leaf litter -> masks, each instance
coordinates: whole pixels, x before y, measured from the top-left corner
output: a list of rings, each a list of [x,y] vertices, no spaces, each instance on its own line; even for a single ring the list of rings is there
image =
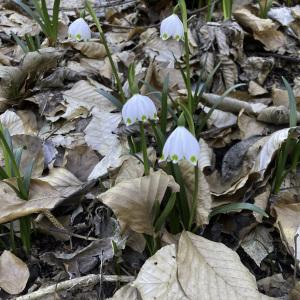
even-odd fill
[[[0,122],[10,132],[14,147],[24,147],[20,166],[23,171],[28,162],[34,160],[28,201],[21,200],[10,186],[16,183],[14,178],[1,180],[0,299],[25,299],[51,285],[62,284],[62,288],[54,294],[45,293],[35,299],[46,299],[52,295],[58,299],[208,299],[299,299],[299,216],[299,169],[289,172],[281,184],[280,192],[275,195],[271,187],[278,153],[290,136],[295,141],[299,141],[299,128],[290,126],[289,97],[281,79],[283,74],[293,86],[297,108],[299,108],[299,54],[300,20],[299,6],[273,5],[265,19],[258,16],[258,5],[250,1],[235,1],[232,20],[222,21],[218,5],[213,15],[214,22],[206,22],[206,11],[189,2],[189,43],[191,76],[196,84],[198,79],[205,81],[219,64],[197,107],[197,114],[209,116],[200,136],[201,156],[199,162],[198,191],[196,197],[195,230],[172,233],[164,224],[157,226],[156,206],[165,206],[165,195],[179,192],[178,181],[157,167],[159,157],[152,126],[145,127],[149,140],[148,156],[151,164],[149,177],[144,175],[142,154],[130,155],[130,138],[140,142],[141,132],[135,125],[125,128],[119,108],[105,94],[116,96],[113,72],[103,43],[90,16],[86,19],[92,31],[91,41],[77,41],[66,39],[67,26],[80,15],[86,1],[61,1],[59,43],[52,48],[46,39],[40,49],[25,54],[12,37],[11,32],[22,38],[27,34],[42,36],[40,26],[14,3],[5,0],[0,3]],[[175,111],[188,97],[180,69],[185,64],[183,43],[160,39],[158,29],[160,21],[172,12],[172,1],[91,1],[101,22],[125,91],[129,95],[129,63],[136,62],[136,73],[143,90],[161,107],[154,89],[163,90],[165,77],[169,77],[168,102]],[[31,254],[27,257],[21,249],[15,252],[5,246],[13,226],[17,242],[20,238],[17,218],[33,215],[34,231]],[[193,207],[193,166],[185,162],[179,162],[189,208]],[[149,236],[161,240],[160,249],[155,253],[148,253],[146,247]],[[254,204],[268,214],[269,218],[246,208],[248,204]],[[82,280],[80,284],[64,289],[65,282],[75,279]],[[241,83],[245,84],[224,96],[225,90]],[[225,206],[239,203],[239,209],[229,211]],[[169,110],[167,129],[172,126],[172,114]],[[53,1],[47,1],[48,11],[52,14]],[[300,122],[300,113],[296,111],[296,121]],[[104,277],[115,276],[109,282]],[[1,166],[5,159],[1,152]],[[220,213],[212,214],[216,208]]]

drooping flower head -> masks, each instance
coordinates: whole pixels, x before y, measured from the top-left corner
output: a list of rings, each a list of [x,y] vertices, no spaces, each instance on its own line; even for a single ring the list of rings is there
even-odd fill
[[[178,41],[184,39],[184,27],[182,22],[179,17],[175,14],[173,14],[161,21],[160,32],[160,37],[164,40],[166,40],[170,38],[170,37]]]
[[[170,135],[164,145],[163,150],[163,154],[160,161],[168,160],[174,162],[172,163],[177,163],[181,160],[185,159],[192,163],[193,165],[197,165],[197,163],[200,158],[200,146],[197,140],[186,128],[182,126],[178,126]]]
[[[88,25],[84,19],[82,18],[80,18],[76,20],[69,26],[68,33],[68,35],[70,38],[78,40],[78,41],[83,40],[85,41],[91,39],[91,31]]]
[[[153,102],[149,97],[138,94],[135,94],[129,99],[127,101],[124,105],[122,109],[122,115],[124,123],[128,126],[133,124],[138,121],[145,122],[149,120],[156,120],[158,119],[157,114],[157,110]]]

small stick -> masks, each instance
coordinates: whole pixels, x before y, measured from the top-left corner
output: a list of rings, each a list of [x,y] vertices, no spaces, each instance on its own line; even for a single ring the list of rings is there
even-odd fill
[[[85,276],[64,281],[50,286],[45,288],[42,288],[36,291],[26,295],[18,297],[14,300],[29,300],[44,299],[44,297],[50,294],[61,291],[74,288],[74,287],[78,288],[90,286],[97,284],[101,281],[100,280],[108,282],[131,282],[136,279],[134,276],[130,276],[106,275],[100,275],[90,274]]]

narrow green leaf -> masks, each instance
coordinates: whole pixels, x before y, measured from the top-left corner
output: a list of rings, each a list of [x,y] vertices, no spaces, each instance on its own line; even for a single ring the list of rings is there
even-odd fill
[[[231,204],[226,204],[216,208],[210,213],[209,218],[211,218],[216,215],[219,214],[225,214],[233,212],[237,212],[243,210],[249,210],[260,214],[267,218],[270,217],[266,213],[265,211],[253,204],[249,203],[229,203]]]
[[[295,96],[291,87],[287,80],[283,77],[282,78],[282,79],[287,90],[288,94],[289,102],[289,106],[290,112],[289,119],[290,127],[296,127],[297,125],[297,110]]]
[[[172,193],[172,194],[168,201],[166,206],[165,207],[163,211],[160,215],[156,221],[154,226],[155,228],[155,232],[158,232],[161,228],[162,226],[165,222],[167,218],[173,209],[176,201],[176,193]]]
[[[11,33],[11,34],[16,43],[20,46],[24,53],[28,53],[29,51],[29,49],[25,43],[25,42],[20,39],[17,35],[12,32]]]
[[[121,110],[123,106],[122,102],[120,101],[114,96],[110,93],[104,90],[100,89],[96,89],[97,92],[102,95],[106,98],[119,109]]]
[[[166,133],[167,123],[168,105],[168,94],[169,78],[169,74],[167,74],[163,84],[163,90],[161,96],[161,109],[160,120],[160,124],[161,130],[164,136]]]

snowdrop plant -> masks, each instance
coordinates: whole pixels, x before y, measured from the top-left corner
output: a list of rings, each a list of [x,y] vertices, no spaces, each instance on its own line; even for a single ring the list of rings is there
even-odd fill
[[[147,122],[155,121],[158,119],[157,114],[157,110],[154,103],[149,97],[139,94],[138,87],[135,76],[135,67],[132,63],[129,68],[129,73],[128,78],[130,90],[133,95],[130,99],[127,100],[122,109],[122,115],[124,123],[129,126],[135,123],[139,123],[140,127],[141,139],[141,144],[142,150],[145,175],[149,175],[150,170],[148,157],[147,152],[147,146],[144,125]]]
[[[172,14],[172,15],[166,18],[161,22],[160,31],[160,37],[164,40],[168,40],[166,39],[172,38],[178,41],[184,39],[184,29],[183,24],[179,17],[175,14]]]
[[[91,31],[88,25],[84,19],[82,18],[80,18],[71,23],[68,29],[68,37],[79,41],[81,40],[86,41],[90,39],[91,39]]]

